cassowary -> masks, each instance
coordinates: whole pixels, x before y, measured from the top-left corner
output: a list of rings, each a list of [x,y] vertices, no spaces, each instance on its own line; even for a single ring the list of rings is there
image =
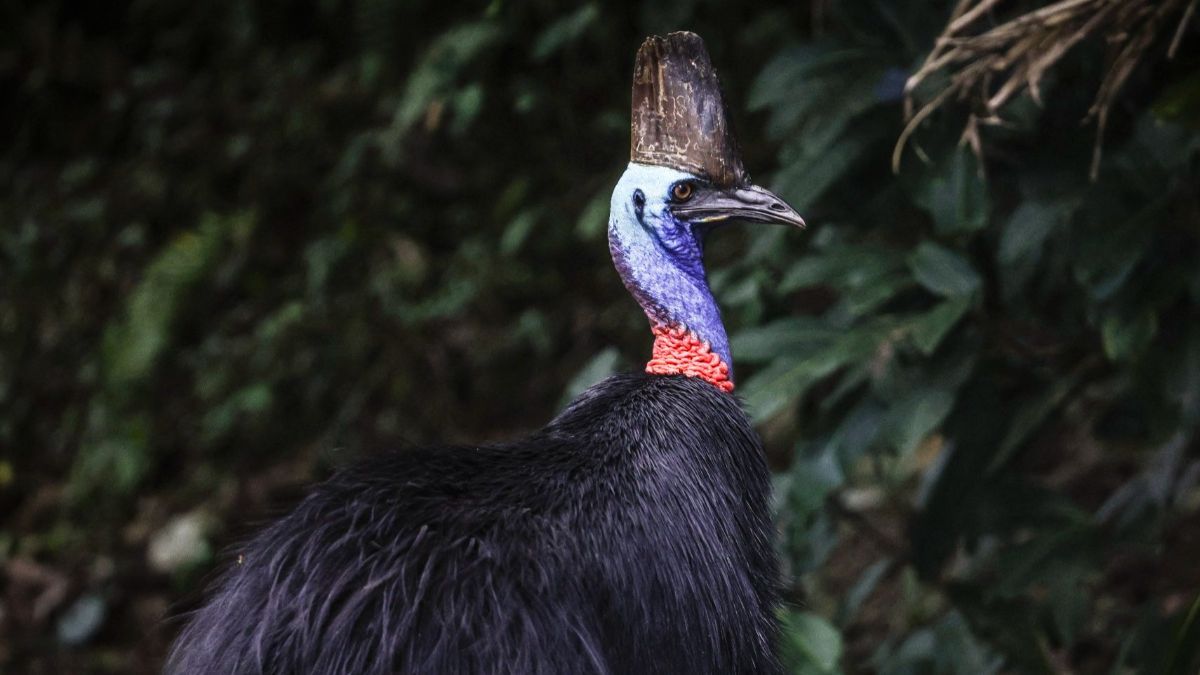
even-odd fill
[[[633,82],[632,161],[613,191],[608,238],[613,261],[624,283],[649,317],[655,343],[645,373],[612,376],[583,393],[544,428],[519,441],[490,446],[432,447],[376,456],[339,472],[308,495],[294,510],[243,544],[206,603],[191,618],[173,647],[166,669],[169,673],[314,673],[715,674],[779,672],[776,643],[777,571],[769,512],[769,475],[759,440],[736,399],[728,340],[701,261],[704,235],[712,228],[732,219],[803,226],[800,215],[770,192],[749,182],[729,125],[721,91],[702,41],[690,32],[646,39],[637,56]]]

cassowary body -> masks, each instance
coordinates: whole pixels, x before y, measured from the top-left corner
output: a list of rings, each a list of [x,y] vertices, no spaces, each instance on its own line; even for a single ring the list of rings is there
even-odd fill
[[[172,665],[177,672],[248,673],[773,673],[775,575],[767,500],[768,474],[757,438],[734,399],[699,379],[638,374],[613,377],[589,389],[544,429],[519,442],[495,446],[435,448],[379,456],[335,476],[246,546],[214,597],[189,626]]]
[[[316,673],[713,674],[778,672],[775,647],[776,570],[768,508],[769,478],[759,441],[735,398],[727,339],[702,266],[703,237],[712,226],[732,218],[801,225],[799,216],[774,195],[748,182],[729,131],[718,86],[699,37],[679,32],[644,43],[635,69],[633,160],[613,192],[608,242],[621,278],[649,316],[656,344],[645,374],[613,376],[583,393],[545,428],[518,442],[480,447],[433,447],[379,456],[340,472],[244,546],[207,604],[195,614],[175,645],[166,670],[175,673]]]

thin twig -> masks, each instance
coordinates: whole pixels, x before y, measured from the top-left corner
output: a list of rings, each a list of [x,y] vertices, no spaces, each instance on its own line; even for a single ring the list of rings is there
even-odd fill
[[[973,23],[981,16],[997,4],[1001,0],[984,0],[970,10],[951,20],[946,32],[948,34],[956,34]]]
[[[892,158],[892,171],[898,174],[903,150],[909,138],[926,118],[933,114],[950,95],[954,93],[953,89],[947,88],[915,114],[910,119],[901,133],[894,148]]]
[[[1186,9],[1178,25],[1167,53],[1167,59],[1174,59],[1182,40],[1186,28],[1194,14],[1197,4],[1197,0],[1192,0]]]
[[[1179,11],[1182,16],[1167,53],[1173,57],[1199,0],[1060,0],[971,34],[981,18],[1000,4],[999,0],[959,0],[934,46],[915,73],[904,83],[906,124],[899,137],[892,158],[893,171],[898,171],[903,150],[919,126],[951,99],[970,102],[972,108],[961,138],[978,155],[983,155],[979,126],[996,124],[999,110],[1025,91],[1041,105],[1041,83],[1046,74],[1073,48],[1088,37],[1102,37],[1109,45],[1109,64],[1086,120],[1096,122],[1097,137],[1092,164],[1093,176],[1098,169],[1102,142],[1110,111],[1122,88],[1146,56],[1167,17]],[[950,71],[949,83],[921,106],[914,105],[915,91],[935,73]]]

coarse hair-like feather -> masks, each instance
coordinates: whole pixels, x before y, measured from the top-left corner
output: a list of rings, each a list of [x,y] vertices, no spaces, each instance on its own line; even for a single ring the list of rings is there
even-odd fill
[[[473,447],[433,447],[381,455],[344,470],[316,488],[298,507],[250,540],[178,637],[166,666],[167,673],[375,674],[392,673],[776,673],[777,572],[768,507],[769,476],[758,438],[734,398],[697,379],[632,374],[611,377],[580,395],[550,425],[519,442]]]

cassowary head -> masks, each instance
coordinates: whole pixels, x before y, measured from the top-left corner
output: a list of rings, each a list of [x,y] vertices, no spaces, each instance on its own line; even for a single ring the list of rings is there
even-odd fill
[[[752,183],[743,167],[737,143],[732,134],[721,89],[701,38],[693,33],[681,32],[647,39],[639,50],[634,69],[631,162],[613,192],[608,239],[614,262],[626,286],[645,310],[657,335],[680,335],[699,342],[721,361],[713,366],[729,376],[727,390],[732,388],[732,367],[725,332],[707,284],[702,254],[704,236],[717,224],[738,220],[804,226],[804,220],[778,196]],[[673,370],[656,370],[654,361],[646,368],[649,372],[691,374],[700,356],[679,355],[679,344],[663,351]],[[712,380],[706,372],[695,375]],[[687,361],[686,368],[674,362]]]

